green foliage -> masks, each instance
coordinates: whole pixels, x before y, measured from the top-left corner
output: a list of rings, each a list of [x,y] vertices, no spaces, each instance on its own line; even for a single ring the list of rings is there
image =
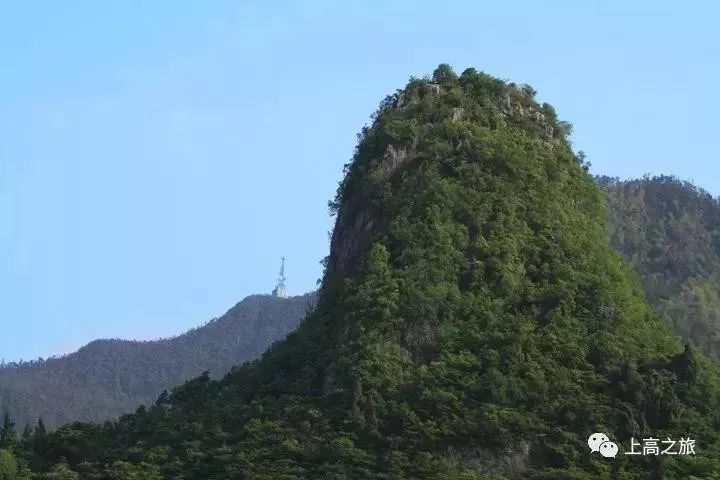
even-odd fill
[[[432,77],[432,81],[439,84],[444,85],[451,85],[457,82],[458,78],[451,67],[447,64],[442,64],[437,67],[433,73]]]
[[[4,449],[0,449],[0,480],[17,480],[18,478],[19,470],[17,461],[14,456],[10,451]]]
[[[51,470],[40,477],[44,480],[78,480],[79,476],[76,472],[72,471],[66,464],[62,463],[53,466]]]
[[[17,435],[15,429],[15,425],[10,416],[9,412],[5,411],[3,418],[2,428],[0,430],[0,448],[8,449],[14,447],[17,441]]]
[[[142,463],[137,466],[127,462],[117,461],[111,467],[109,473],[109,478],[113,480],[162,480],[163,478],[159,471],[159,467],[145,463]]]
[[[65,461],[88,478],[245,479],[551,479],[715,478],[720,468],[720,411],[718,371],[703,355],[678,343],[668,325],[647,305],[633,275],[607,243],[604,195],[569,148],[567,129],[549,107],[536,104],[532,89],[513,86],[468,68],[458,79],[442,65],[431,82],[416,79],[383,102],[371,126],[364,130],[333,205],[338,217],[317,306],[286,340],[272,346],[260,360],[238,366],[219,382],[202,375],[149,406],[105,425],[70,424],[49,435],[36,470],[43,474]],[[619,443],[628,443],[631,436],[692,434],[702,448],[695,458],[665,457],[658,463],[626,456],[609,463],[587,453],[586,436],[595,431],[612,432]]]

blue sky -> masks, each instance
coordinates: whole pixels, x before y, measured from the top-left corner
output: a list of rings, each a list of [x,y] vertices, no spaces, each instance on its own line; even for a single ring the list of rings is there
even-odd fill
[[[439,62],[451,63],[459,73],[469,65],[497,76],[530,84],[575,127],[574,144],[586,152],[595,172],[623,177],[666,172],[690,179],[716,195],[720,194],[720,167],[716,143],[720,135],[720,34],[715,26],[720,10],[715,2],[531,2],[425,1],[309,2],[203,2],[161,1],[0,2],[0,357],[11,361],[68,352],[97,337],[153,338],[175,334],[217,316],[248,294],[272,290],[282,254],[287,256],[288,290],[295,295],[313,288],[322,271],[319,262],[327,253],[331,220],[326,209],[355,144],[355,135],[381,100],[411,77],[430,73]]]

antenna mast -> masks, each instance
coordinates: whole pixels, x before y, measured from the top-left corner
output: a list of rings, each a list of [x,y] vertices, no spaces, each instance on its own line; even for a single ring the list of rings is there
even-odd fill
[[[281,267],[276,287],[273,291],[272,294],[277,297],[282,298],[287,298],[286,288],[285,265],[285,257],[282,256]]]

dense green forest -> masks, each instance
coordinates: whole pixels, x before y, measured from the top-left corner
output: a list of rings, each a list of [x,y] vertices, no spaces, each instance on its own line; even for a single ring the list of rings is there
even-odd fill
[[[214,377],[222,377],[234,365],[259,357],[271,343],[281,339],[301,321],[314,299],[312,294],[285,299],[264,295],[248,296],[222,316],[177,337],[154,341],[98,340],[67,356],[29,362],[6,364],[0,367],[0,411],[8,412],[19,427],[31,422],[34,426],[41,417],[48,428],[75,421],[104,421],[133,410],[142,404],[152,404],[164,390],[173,388],[207,371]]]
[[[706,356],[679,342],[668,324],[649,305],[635,273],[609,245],[604,195],[569,144],[570,124],[560,121],[550,104],[537,104],[532,87],[509,84],[469,68],[459,76],[442,64],[429,79],[414,79],[382,102],[370,126],[363,129],[353,158],[331,206],[337,217],[318,301],[299,328],[257,360],[239,366],[218,382],[202,375],[132,414],[102,425],[74,423],[48,433],[42,424],[16,438],[8,418],[0,436],[0,478],[93,479],[513,479],[720,479],[720,413],[718,368]],[[625,456],[609,459],[590,454],[586,441],[589,433],[610,432],[619,444],[628,445],[630,438],[692,436],[698,444],[696,456]]]

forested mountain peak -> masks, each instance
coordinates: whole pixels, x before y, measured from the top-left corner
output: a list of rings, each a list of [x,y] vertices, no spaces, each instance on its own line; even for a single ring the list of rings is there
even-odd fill
[[[668,326],[645,304],[640,287],[607,241],[603,195],[567,142],[568,125],[558,121],[551,106],[537,104],[531,87],[519,88],[469,68],[459,76],[442,64],[429,79],[411,79],[407,86],[383,101],[370,126],[365,127],[332,206],[338,217],[317,305],[296,330],[259,359],[234,369],[219,382],[202,375],[148,407],[106,425],[70,425],[39,441],[27,440],[33,451],[21,453],[35,469],[76,470],[84,478],[413,479],[417,478],[478,479],[527,478],[541,479],[708,478],[720,469],[717,452],[718,385],[716,368],[701,355],[677,342]],[[693,435],[701,448],[697,458],[619,456],[611,461],[589,453],[586,440],[594,432],[609,432],[623,445],[632,437]]]

